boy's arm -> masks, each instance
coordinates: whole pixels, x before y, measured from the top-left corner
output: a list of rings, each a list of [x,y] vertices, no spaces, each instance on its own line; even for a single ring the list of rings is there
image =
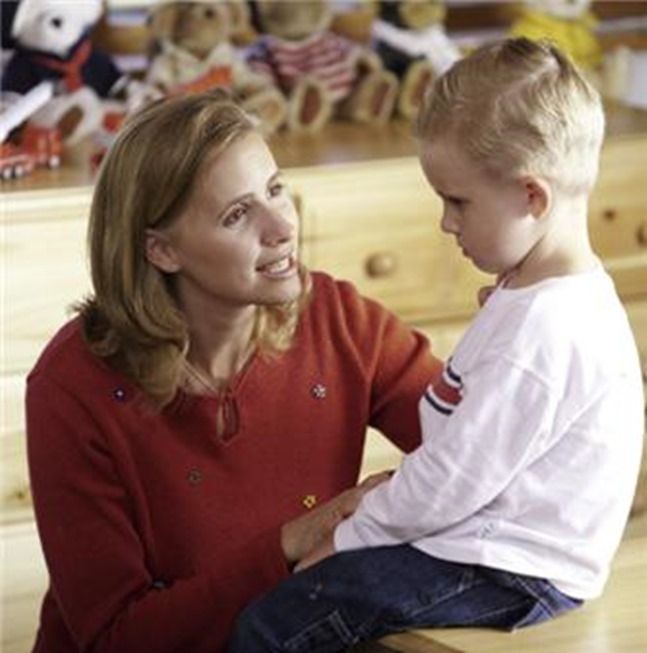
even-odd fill
[[[470,388],[452,414],[446,417],[435,414],[436,409],[423,397],[420,406],[422,428],[428,434],[422,445],[406,458],[391,480],[366,495],[356,513],[337,527],[335,534],[335,549],[341,550],[410,542],[448,527],[474,514],[498,496],[518,473],[545,445],[559,400],[546,384],[525,370],[500,357],[480,367],[470,382]]]

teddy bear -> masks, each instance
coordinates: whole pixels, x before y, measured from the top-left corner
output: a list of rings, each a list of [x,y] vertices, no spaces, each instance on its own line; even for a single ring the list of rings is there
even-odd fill
[[[532,39],[549,39],[586,71],[592,74],[602,63],[602,49],[595,34],[596,20],[590,9],[592,0],[525,0],[518,17],[513,21],[510,30],[511,36],[525,36]]]
[[[387,68],[395,73],[400,81],[400,90],[397,101],[397,112],[403,117],[410,119],[416,114],[426,88],[434,79],[442,74],[456,61],[461,57],[460,51],[446,33],[443,26],[446,13],[445,3],[439,0],[384,0],[379,3],[378,18],[373,22],[372,32],[374,47]]]
[[[325,0],[306,0],[298,3],[270,0],[255,0],[251,3],[253,20],[260,35],[258,41],[251,47],[248,60],[253,68],[271,78],[288,100],[288,128],[294,131],[316,132],[334,116],[361,122],[379,124],[388,120],[393,112],[398,85],[395,75],[384,69],[377,55],[371,49],[333,32],[330,28],[334,16],[331,4]]]
[[[260,129],[269,135],[283,124],[286,114],[286,105],[284,97],[268,79],[252,71],[230,41],[230,37],[245,15],[246,6],[233,0],[226,2],[220,0],[183,2],[172,0],[159,3],[150,13],[151,30],[155,44],[146,80],[168,94],[195,92],[215,87],[227,88],[247,111],[258,119]]]
[[[32,121],[45,127],[61,126],[67,144],[73,144],[100,128],[107,107],[114,112],[116,105],[125,112],[134,110],[154,95],[149,95],[143,85],[121,73],[109,55],[94,47],[89,33],[103,12],[102,0],[85,0],[81,3],[71,3],[64,0],[21,0],[14,15],[11,30],[13,50],[2,75],[2,90],[25,94],[41,82],[51,80],[55,85],[54,97],[32,117]]]

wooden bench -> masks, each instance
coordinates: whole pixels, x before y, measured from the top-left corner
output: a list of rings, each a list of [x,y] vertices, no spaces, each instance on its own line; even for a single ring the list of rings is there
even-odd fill
[[[400,653],[647,653],[647,532],[624,538],[614,560],[611,575],[601,598],[588,602],[581,608],[549,622],[510,633],[479,628],[467,629],[429,629],[412,631],[383,638],[379,644],[388,650]]]

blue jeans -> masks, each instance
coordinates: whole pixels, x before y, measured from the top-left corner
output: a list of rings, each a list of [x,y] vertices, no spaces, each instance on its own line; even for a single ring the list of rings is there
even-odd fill
[[[478,566],[448,562],[429,556],[408,545],[357,550],[337,554],[302,572],[296,573],[250,605],[240,616],[230,643],[229,653],[285,652],[294,653],[334,653],[344,651],[355,644],[392,633],[420,627],[481,626],[511,630],[544,621],[580,605],[581,601],[567,597],[545,580]]]

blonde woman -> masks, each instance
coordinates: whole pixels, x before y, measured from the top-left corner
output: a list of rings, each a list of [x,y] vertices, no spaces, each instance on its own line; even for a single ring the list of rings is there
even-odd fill
[[[420,440],[417,399],[441,367],[423,340],[377,304],[361,297],[350,284],[305,271],[298,262],[296,210],[269,149],[244,112],[220,93],[166,99],[144,110],[126,125],[105,160],[97,182],[90,217],[89,246],[94,293],[52,339],[29,376],[27,394],[28,453],[37,522],[51,580],[43,605],[35,652],[216,653],[223,650],[236,614],[252,599],[285,577],[321,536],[355,508],[361,496],[380,476],[356,487],[366,425],[376,426],[406,451],[415,447]]]
[[[418,117],[420,163],[428,180],[445,205],[440,224],[477,268],[501,278],[448,361],[442,376],[428,387],[420,403],[423,444],[405,459],[394,475],[365,494],[357,510],[334,529],[297,567],[302,570],[249,608],[242,616],[231,649],[237,653],[268,651],[335,653],[359,641],[410,628],[441,626],[487,626],[513,630],[553,618],[601,594],[629,512],[638,472],[644,428],[644,405],[639,360],[627,317],[612,282],[591,247],[587,227],[587,200],[596,179],[605,120],[598,94],[565,56],[551,45],[520,38],[485,45],[455,65],[434,83]]]

